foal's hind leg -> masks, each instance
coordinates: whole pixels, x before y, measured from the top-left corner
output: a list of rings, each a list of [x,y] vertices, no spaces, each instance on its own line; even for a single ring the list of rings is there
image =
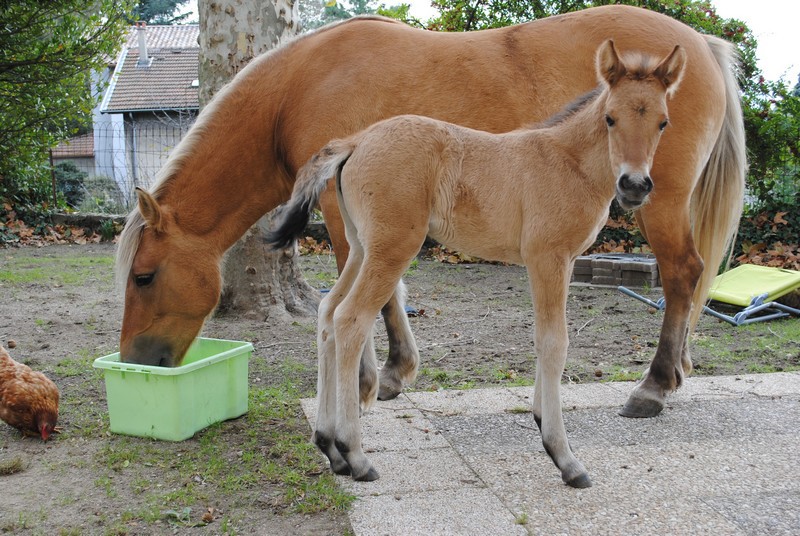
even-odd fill
[[[374,480],[378,478],[378,474],[364,455],[361,442],[361,429],[358,410],[358,359],[365,345],[372,343],[366,339],[371,334],[375,316],[396,289],[401,277],[419,248],[405,248],[387,241],[394,246],[396,255],[383,253],[388,247],[374,247],[382,254],[372,255],[367,251],[362,268],[351,289],[334,314],[334,324],[336,335],[337,375],[337,403],[336,448],[345,458],[355,480]],[[402,251],[409,251],[406,259]]]
[[[561,378],[567,357],[568,339],[566,317],[566,302],[571,264],[567,259],[542,254],[527,263],[535,314],[535,348],[537,359],[533,414],[541,432],[543,445],[547,453],[562,473],[562,480],[571,487],[582,488],[591,486],[591,481],[583,465],[574,455],[568,442],[562,414],[560,391]]]
[[[393,294],[382,310],[389,343],[389,355],[380,375],[380,389],[378,393],[378,400],[390,400],[399,395],[404,384],[411,383],[415,378],[419,360],[419,356],[408,325],[408,320],[404,308],[404,296]],[[320,205],[334,250],[336,254],[337,268],[342,272],[351,247],[345,237],[344,227],[334,189],[329,186],[321,196]],[[374,367],[371,362],[362,363],[362,393],[372,386],[372,374]],[[362,404],[364,398],[369,398],[369,395],[362,395]]]
[[[380,388],[378,394],[378,400],[390,400],[399,395],[404,384],[412,383],[416,376],[419,362],[419,355],[415,340],[411,332],[407,314],[404,309],[405,287],[401,281],[387,304],[382,308],[382,312],[386,326],[389,343],[389,355],[380,373]]]
[[[666,307],[656,354],[642,381],[637,385],[619,414],[626,417],[652,417],[658,415],[664,407],[667,394],[677,389],[682,383],[685,374],[689,373],[692,367],[688,347],[688,322],[693,294],[703,269],[703,263],[694,245],[689,224],[688,208],[681,210],[676,207],[663,207],[663,203],[657,206],[653,203],[645,206],[637,217],[645,230],[648,241],[657,257],[666,303]]]
[[[328,458],[333,472],[337,474],[350,474],[350,467],[335,445],[337,393],[337,365],[334,320],[335,311],[350,289],[363,261],[363,252],[358,246],[350,257],[340,277],[330,292],[323,297],[318,309],[317,343],[318,347],[318,375],[317,398],[318,406],[316,424],[312,440]]]

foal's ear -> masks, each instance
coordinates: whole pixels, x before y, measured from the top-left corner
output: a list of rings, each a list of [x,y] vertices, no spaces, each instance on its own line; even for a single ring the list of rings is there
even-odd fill
[[[620,59],[614,44],[613,40],[609,39],[602,44],[597,50],[595,62],[598,80],[612,86],[626,74],[626,68]]]
[[[671,96],[677,89],[683,74],[686,61],[686,54],[683,48],[678,45],[676,45],[671,54],[664,59],[654,70],[653,75],[662,82],[667,89],[667,93]]]
[[[138,201],[138,207],[141,214],[145,221],[147,226],[158,232],[163,231],[163,223],[162,210],[153,196],[144,190],[136,186],[135,191]]]

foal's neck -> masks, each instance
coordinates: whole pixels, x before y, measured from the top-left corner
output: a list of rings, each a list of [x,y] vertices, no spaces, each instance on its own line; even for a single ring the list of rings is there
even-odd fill
[[[592,185],[599,190],[604,191],[613,188],[614,180],[609,158],[608,130],[604,119],[605,115],[604,101],[605,93],[603,92],[579,110],[557,124],[548,128],[549,137],[557,148],[564,153],[565,159],[574,163],[573,169],[578,177],[583,187]]]

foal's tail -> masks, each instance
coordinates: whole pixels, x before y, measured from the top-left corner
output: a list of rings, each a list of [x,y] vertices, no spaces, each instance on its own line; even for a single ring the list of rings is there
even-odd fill
[[[726,97],[726,109],[723,125],[715,145],[692,196],[693,228],[695,245],[704,262],[705,268],[695,291],[689,327],[694,328],[700,316],[710,288],[721,264],[730,260],[743,206],[743,199],[747,166],[744,127],[737,75],[739,68],[738,59],[733,45],[716,37],[704,36],[723,74]]]
[[[303,232],[310,218],[311,213],[317,205],[321,194],[332,177],[336,174],[337,182],[342,168],[354,150],[356,145],[352,139],[331,141],[317,153],[299,170],[291,198],[285,206],[276,226],[268,232],[265,240],[274,250],[290,246]]]

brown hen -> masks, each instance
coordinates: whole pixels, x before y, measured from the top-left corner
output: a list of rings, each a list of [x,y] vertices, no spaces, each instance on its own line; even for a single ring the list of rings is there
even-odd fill
[[[4,348],[0,347],[0,419],[19,430],[25,435],[40,436],[45,442],[55,430],[58,417],[59,391],[55,384],[43,374],[13,360]]]

